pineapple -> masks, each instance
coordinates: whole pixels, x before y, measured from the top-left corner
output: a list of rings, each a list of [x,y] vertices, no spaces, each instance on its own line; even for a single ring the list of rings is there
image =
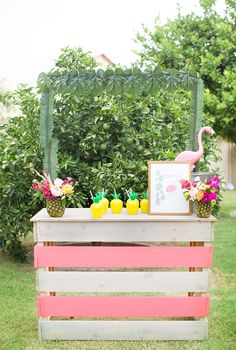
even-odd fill
[[[134,215],[138,213],[139,207],[139,200],[137,199],[138,193],[134,193],[130,192],[129,194],[128,192],[129,198],[126,203],[126,205],[127,211],[129,215]]]
[[[210,217],[212,210],[212,206],[211,202],[202,203],[201,201],[197,201],[196,204],[196,213],[198,217],[202,218],[206,218]]]
[[[65,206],[61,198],[62,197],[58,197],[54,200],[48,199],[46,201],[46,207],[48,214],[52,217],[59,217],[63,216],[65,210]]]

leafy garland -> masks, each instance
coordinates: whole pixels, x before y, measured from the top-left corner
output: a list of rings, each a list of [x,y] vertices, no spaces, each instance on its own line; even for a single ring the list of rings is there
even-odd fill
[[[89,95],[95,96],[100,94],[105,91],[110,94],[114,95],[126,93],[127,94],[136,95],[145,92],[149,94],[154,94],[158,91],[163,89],[170,90],[174,90],[178,87],[186,89],[191,89],[196,83],[198,79],[197,76],[191,75],[187,71],[172,72],[153,70],[148,70],[142,71],[137,68],[127,69],[115,68],[114,70],[110,69],[104,70],[86,69],[78,71],[72,71],[67,74],[62,74],[56,71],[52,72],[40,74],[38,80],[38,86],[41,92],[45,92],[52,89],[55,93],[62,94],[69,92],[79,95]]]
[[[47,74],[41,73],[38,79],[38,90],[42,93],[41,100],[40,129],[40,136],[41,144],[44,150],[44,169],[46,173],[51,174],[52,179],[56,177],[58,162],[57,158],[58,140],[53,137],[53,100],[55,94],[64,94],[70,92],[77,96],[96,96],[104,92],[114,95],[122,94],[137,95],[142,93],[149,94],[154,94],[161,90],[167,90],[172,91],[180,88],[192,91],[192,116],[190,120],[189,143],[189,148],[193,150],[196,148],[196,139],[197,133],[201,125],[202,113],[203,91],[203,82],[196,75],[192,75],[185,71],[172,71],[146,70],[142,71],[138,68],[126,69],[117,68],[104,70],[86,69],[77,71],[73,70],[66,74],[60,73],[57,71],[52,71]]]
[[[52,91],[47,92],[43,92],[41,96],[40,122],[40,141],[41,145],[44,150],[44,169],[47,174],[50,174],[53,179],[57,177],[57,165],[58,161],[57,157],[58,145],[58,140],[53,137],[53,131],[54,127],[53,122],[53,102],[54,96]]]

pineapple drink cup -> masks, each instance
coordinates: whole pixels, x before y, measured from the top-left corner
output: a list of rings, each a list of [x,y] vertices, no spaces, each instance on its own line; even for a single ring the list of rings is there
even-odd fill
[[[129,197],[129,198],[126,203],[126,205],[127,211],[129,215],[136,215],[138,213],[139,207],[139,202],[137,198],[138,194],[136,193],[128,193]]]
[[[122,211],[123,206],[123,202],[120,199],[120,194],[115,192],[115,193],[112,194],[113,199],[111,200],[110,205],[111,210],[113,214],[120,214]]]
[[[109,206],[109,202],[107,198],[106,199],[106,195],[107,193],[103,191],[102,192],[98,192],[97,197],[98,195],[101,199],[101,203],[103,208],[103,213],[104,215],[107,211]]]
[[[93,203],[90,207],[91,216],[94,218],[102,218],[103,211],[103,207],[101,202],[100,197],[96,196],[97,197],[93,197]]]
[[[143,213],[148,213],[149,211],[149,205],[148,196],[147,192],[144,192],[143,195],[144,198],[140,201],[140,206],[142,214]]]

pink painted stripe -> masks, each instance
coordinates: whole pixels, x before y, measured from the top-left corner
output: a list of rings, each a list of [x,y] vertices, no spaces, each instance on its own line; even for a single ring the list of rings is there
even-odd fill
[[[172,246],[132,247],[93,247],[49,246],[35,246],[35,267],[61,267],[108,268],[138,268],[161,267],[171,268],[176,267],[206,267],[211,266],[212,260],[212,247],[191,247],[187,246],[183,247]]]
[[[136,297],[124,296],[120,297],[114,296],[38,296],[37,305],[38,303],[38,315],[43,317],[52,316],[65,317],[69,316],[88,317],[203,317],[209,315],[209,297]]]

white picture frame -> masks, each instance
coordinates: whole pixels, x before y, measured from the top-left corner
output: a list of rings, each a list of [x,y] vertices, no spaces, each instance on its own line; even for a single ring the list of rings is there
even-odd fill
[[[187,162],[177,161],[148,161],[148,184],[149,206],[149,214],[164,215],[191,215],[191,209],[190,202],[185,200],[183,196],[183,189],[182,191],[180,180],[183,179],[187,180],[191,182],[191,164]]]

